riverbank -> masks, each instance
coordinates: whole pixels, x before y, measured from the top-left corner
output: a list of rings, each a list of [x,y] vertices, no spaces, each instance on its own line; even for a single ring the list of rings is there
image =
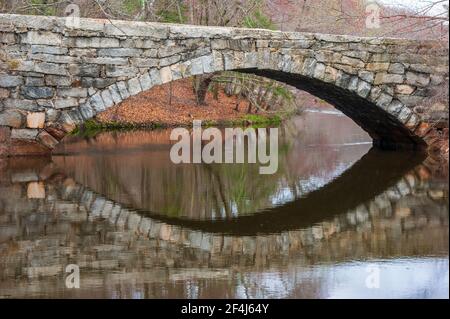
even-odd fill
[[[89,125],[92,128],[96,127],[108,129],[131,128],[150,128],[184,126],[190,126],[194,120],[202,120],[205,125],[243,125],[278,124],[283,118],[288,117],[294,113],[293,111],[273,111],[267,112],[263,110],[248,112],[249,102],[236,96],[228,96],[222,89],[218,90],[217,97],[212,92],[208,92],[205,101],[205,105],[197,105],[195,96],[190,79],[183,79],[171,84],[162,85],[128,99],[122,103],[98,115]]]

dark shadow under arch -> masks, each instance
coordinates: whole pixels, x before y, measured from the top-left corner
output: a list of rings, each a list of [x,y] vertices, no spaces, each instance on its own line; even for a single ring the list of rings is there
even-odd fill
[[[391,152],[381,151],[373,148],[357,162],[340,176],[325,186],[308,194],[305,198],[301,198],[281,206],[264,210],[254,215],[240,217],[230,220],[206,221],[199,221],[167,217],[156,212],[141,211],[136,210],[141,214],[168,224],[177,225],[205,232],[229,234],[234,235],[252,235],[276,233],[308,227],[325,220],[346,212],[375,197],[397,182],[409,171],[422,162],[426,158],[414,152]],[[358,192],[358,196],[351,195]],[[339,199],[334,201],[330,199]]]

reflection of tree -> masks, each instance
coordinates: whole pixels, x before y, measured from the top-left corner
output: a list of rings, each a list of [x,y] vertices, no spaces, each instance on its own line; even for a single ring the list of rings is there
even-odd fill
[[[272,175],[259,175],[259,164],[188,164],[174,165],[168,160],[169,140],[167,131],[144,132],[110,133],[100,134],[91,145],[67,146],[68,150],[86,147],[95,149],[81,155],[64,157],[64,166],[77,180],[116,201],[136,208],[151,211],[173,217],[196,219],[230,218],[250,214],[301,197],[317,184],[308,182],[313,177],[323,183],[333,179],[340,160],[350,164],[359,158],[363,153],[345,149],[338,153],[329,148],[305,149],[305,145],[314,141],[314,136],[322,137],[322,130],[335,137],[349,131],[338,132],[319,119],[307,127],[295,120],[286,122],[280,129],[278,172]]]

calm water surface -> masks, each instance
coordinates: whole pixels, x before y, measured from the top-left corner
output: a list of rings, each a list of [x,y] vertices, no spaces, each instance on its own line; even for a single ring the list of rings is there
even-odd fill
[[[170,130],[101,133],[93,138],[67,137],[51,159],[14,159],[2,164],[0,172],[0,297],[161,298],[449,298],[449,240],[448,183],[446,177],[433,171],[432,162],[418,154],[401,152],[381,152],[371,148],[371,139],[346,117],[334,112],[306,112],[283,125],[279,131],[279,169],[274,175],[260,175],[258,164],[173,164],[169,159]],[[80,267],[80,289],[68,289],[65,285],[65,267],[73,263]]]

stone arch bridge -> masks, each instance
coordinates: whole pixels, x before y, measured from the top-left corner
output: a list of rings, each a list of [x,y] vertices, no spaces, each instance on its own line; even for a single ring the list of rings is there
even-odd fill
[[[426,148],[439,133],[435,126],[418,111],[428,108],[439,87],[448,81],[448,49],[433,41],[419,41],[385,38],[366,38],[336,35],[278,32],[264,30],[205,27],[91,19],[80,19],[79,23],[65,18],[0,14],[0,155],[48,155],[58,142],[77,125],[132,96],[158,85],[182,78],[227,70],[253,73],[293,85],[329,102],[352,119],[371,135],[376,146],[391,148],[403,147]]]

